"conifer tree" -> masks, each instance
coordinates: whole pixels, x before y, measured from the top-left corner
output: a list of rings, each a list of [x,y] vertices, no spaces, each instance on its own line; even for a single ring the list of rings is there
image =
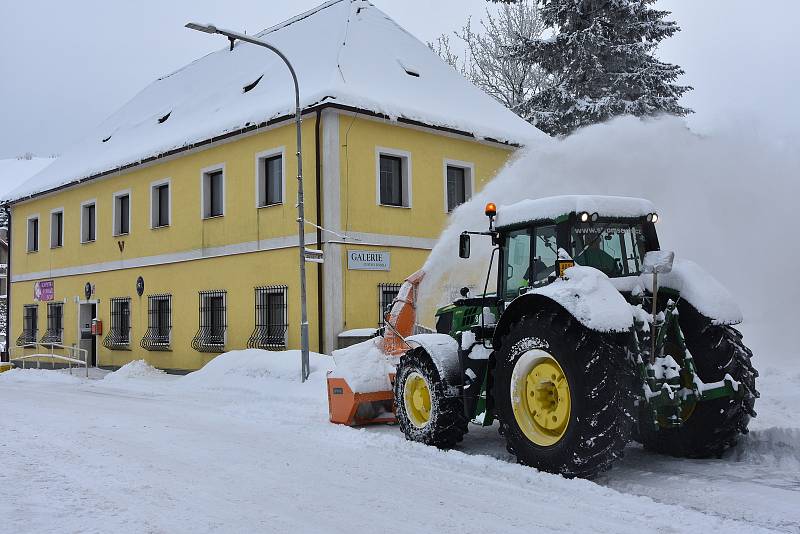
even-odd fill
[[[677,78],[685,72],[679,66],[660,61],[653,55],[659,42],[680,30],[676,23],[665,19],[671,13],[650,7],[657,0],[540,0],[542,20],[554,31],[550,37],[541,39],[527,39],[523,36],[509,49],[512,55],[539,65],[556,83],[533,96],[518,113],[551,135],[565,135],[582,126],[600,122],[619,115],[650,116],[664,113],[682,116],[693,111],[680,105],[679,98],[692,87],[675,84]]]

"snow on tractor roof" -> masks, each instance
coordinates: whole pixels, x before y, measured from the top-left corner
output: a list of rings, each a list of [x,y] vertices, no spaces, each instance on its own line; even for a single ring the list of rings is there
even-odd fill
[[[640,198],[613,196],[574,195],[567,195],[533,199],[527,199],[510,205],[498,207],[496,222],[497,226],[509,226],[515,224],[546,219],[554,219],[572,213],[588,212],[590,214],[596,213],[602,217],[617,217],[624,218],[642,217],[655,212],[655,207],[650,201]]]
[[[301,108],[330,104],[459,132],[478,138],[523,145],[546,136],[480,90],[439,58],[431,49],[366,0],[333,0],[254,35],[281,49],[293,64],[299,80]],[[55,163],[3,198],[14,201],[93,177],[103,175],[185,149],[203,145],[224,135],[233,135],[279,119],[290,119],[294,112],[294,89],[288,70],[278,56],[261,47],[238,42],[231,51],[227,45],[150,84],[74,146],[67,150]],[[176,26],[175,32],[188,31]]]

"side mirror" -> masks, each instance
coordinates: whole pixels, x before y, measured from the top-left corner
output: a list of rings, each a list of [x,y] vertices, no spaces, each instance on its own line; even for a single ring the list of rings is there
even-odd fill
[[[671,272],[672,270],[674,259],[674,252],[670,251],[650,251],[645,254],[642,271],[645,274],[663,274]]]
[[[470,236],[465,233],[461,233],[459,241],[459,257],[465,259],[470,257]]]

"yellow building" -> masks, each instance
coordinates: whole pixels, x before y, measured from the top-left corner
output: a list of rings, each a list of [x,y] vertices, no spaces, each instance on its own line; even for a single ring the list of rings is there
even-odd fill
[[[98,365],[119,366],[139,357],[166,369],[196,369],[222,351],[251,347],[278,349],[299,347],[299,260],[296,205],[297,189],[291,77],[279,59],[260,47],[240,43],[211,54],[151,84],[69,151],[10,195],[5,202],[11,213],[11,331],[12,357],[24,353],[26,343],[38,342],[89,347]],[[303,113],[303,155],[308,247],[322,249],[325,263],[307,263],[309,324],[312,351],[330,352],[344,330],[379,326],[379,308],[391,299],[398,283],[421,266],[453,208],[496,173],[516,147],[537,135],[534,129],[462,78],[426,47],[367,1],[332,1],[257,34],[285,52],[298,72]],[[102,334],[90,332],[93,317],[102,322]]]

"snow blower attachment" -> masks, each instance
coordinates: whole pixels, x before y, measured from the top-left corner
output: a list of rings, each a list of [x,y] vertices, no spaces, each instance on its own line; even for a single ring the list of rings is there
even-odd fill
[[[359,349],[335,351],[334,357],[351,352],[350,358],[356,360],[347,362],[346,366],[358,376],[344,372],[330,372],[327,380],[330,420],[334,423],[352,426],[396,422],[393,404],[394,395],[393,391],[394,373],[399,357],[411,348],[404,338],[413,335],[416,321],[416,300],[418,287],[425,273],[420,270],[409,276],[401,287],[384,318],[385,328],[382,336],[367,341],[358,345],[373,344],[365,350]],[[386,375],[385,383],[375,379],[375,373]],[[384,364],[385,369],[375,365],[376,361]],[[341,360],[337,358],[337,371]],[[364,377],[371,372],[373,376]],[[353,383],[348,384],[348,377]]]

